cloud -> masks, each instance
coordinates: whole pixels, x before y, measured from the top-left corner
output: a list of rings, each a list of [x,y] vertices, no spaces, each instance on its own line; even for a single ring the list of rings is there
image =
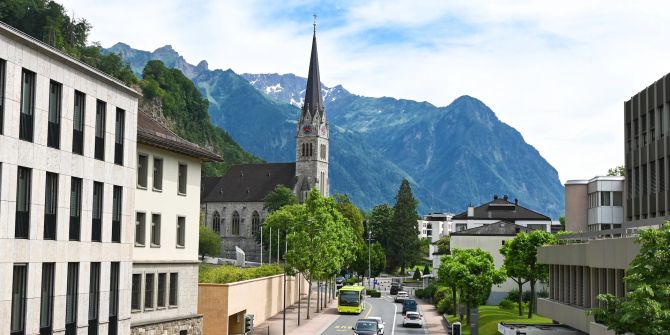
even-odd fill
[[[443,106],[464,93],[479,98],[492,108],[501,120],[516,128],[559,172],[561,180],[590,177],[605,173],[609,167],[623,164],[623,102],[668,72],[670,65],[666,60],[670,50],[670,32],[664,25],[670,18],[670,3],[658,1],[503,1],[469,0],[445,1],[371,1],[367,2],[255,1],[115,1],[67,0],[62,3],[79,16],[89,19],[94,26],[91,37],[107,47],[121,40],[136,48],[150,50],[169,43],[192,64],[206,58],[212,68],[231,68],[237,72],[263,73],[272,72],[306,75],[311,37],[311,13],[319,14],[319,48],[322,79],[327,85],[341,84],[355,94],[415,99]]]

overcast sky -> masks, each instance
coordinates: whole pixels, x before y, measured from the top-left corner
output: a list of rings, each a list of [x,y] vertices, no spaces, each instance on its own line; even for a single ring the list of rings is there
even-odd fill
[[[135,48],[152,51],[168,43],[191,63],[207,60],[210,68],[232,69],[238,73],[294,73],[304,77],[307,72],[313,13],[317,14],[321,79],[328,86],[341,84],[352,93],[375,97],[388,96],[429,102],[444,107],[461,95],[470,95],[485,102],[502,121],[517,129],[558,171],[560,180],[589,178],[606,173],[608,168],[623,164],[623,102],[670,71],[670,1],[497,1],[475,0],[453,1],[409,1],[323,2],[305,1],[105,0],[60,0],[71,14],[88,19],[94,25],[89,39],[107,47],[121,41]]]

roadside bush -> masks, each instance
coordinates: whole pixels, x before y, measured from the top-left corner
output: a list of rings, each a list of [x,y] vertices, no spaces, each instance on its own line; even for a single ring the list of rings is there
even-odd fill
[[[513,302],[517,302],[518,300],[519,294],[519,290],[515,289],[514,289],[510,291],[505,299]]]
[[[199,270],[199,283],[210,283],[223,284],[271,276],[283,273],[283,267],[279,265],[265,265],[260,267],[248,268],[242,268],[229,265],[218,266],[210,265],[200,265]]]
[[[428,298],[432,299],[435,293],[440,286],[437,285],[433,283],[432,283],[424,289],[423,290],[424,294],[424,298]]]
[[[377,298],[381,297],[381,292],[378,291],[373,289],[369,289],[368,291],[367,289],[367,294],[371,297],[377,297]]]
[[[438,313],[443,314],[454,314],[453,307],[453,302],[452,297],[449,295],[439,300],[436,306]]]
[[[439,287],[435,292],[433,295],[433,298],[435,302],[439,302],[443,299],[448,296],[451,296],[452,293],[450,288],[446,287]]]
[[[517,307],[517,303],[509,300],[508,299],[504,299],[498,305],[500,309],[507,310],[515,310]]]
[[[421,299],[425,298],[424,293],[424,289],[416,289],[414,293],[414,294],[416,298],[421,298]]]
[[[357,277],[352,277],[344,281],[344,284],[347,285],[353,285],[359,283],[359,281]]]

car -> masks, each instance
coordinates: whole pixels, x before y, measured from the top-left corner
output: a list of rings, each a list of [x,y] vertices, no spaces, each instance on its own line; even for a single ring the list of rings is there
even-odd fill
[[[385,325],[382,318],[377,316],[372,316],[367,318],[367,319],[371,319],[377,321],[378,323],[379,334],[382,335],[384,334],[384,329]]]
[[[336,278],[336,288],[337,290],[341,289],[344,285],[345,278],[343,277],[340,277]]]
[[[391,285],[390,290],[390,294],[392,295],[396,295],[398,292],[403,290],[403,286],[400,283],[396,282],[392,282]]]
[[[379,326],[377,320],[367,319],[359,319],[356,323],[352,328],[354,335],[377,335],[381,334],[379,331]]]
[[[415,300],[413,299],[406,298],[402,303],[403,306],[402,311],[402,315],[404,315],[408,312],[416,312],[417,310],[417,304]]]
[[[423,327],[423,319],[422,315],[417,312],[413,312],[409,311],[411,312],[407,312],[403,318],[403,327],[414,326]]]
[[[394,302],[398,303],[402,303],[405,299],[409,298],[409,294],[407,292],[403,291],[399,291],[396,296],[394,300]]]

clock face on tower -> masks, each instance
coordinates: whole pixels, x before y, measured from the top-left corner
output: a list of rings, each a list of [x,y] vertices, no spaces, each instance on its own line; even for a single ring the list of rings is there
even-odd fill
[[[325,136],[327,132],[327,130],[325,124],[322,124],[319,131],[320,135]]]
[[[303,133],[306,134],[311,134],[312,132],[312,126],[310,125],[307,125],[303,126]]]

